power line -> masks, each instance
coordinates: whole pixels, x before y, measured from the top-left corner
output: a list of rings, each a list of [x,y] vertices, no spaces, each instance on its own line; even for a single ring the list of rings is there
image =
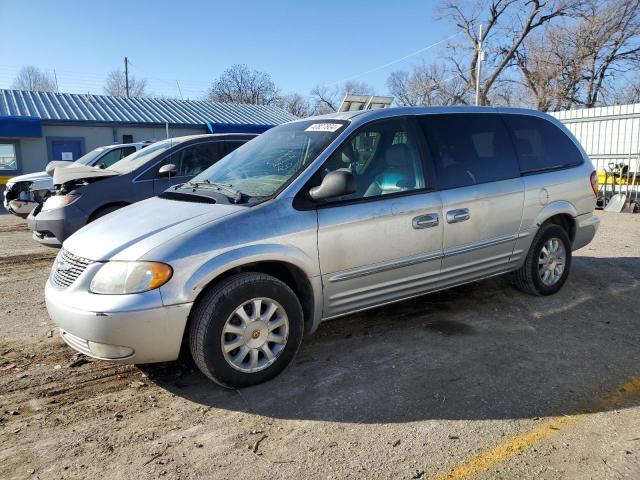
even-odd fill
[[[343,79],[341,80],[323,84],[329,86],[341,84],[359,77],[381,70],[424,52],[444,43],[459,35],[464,32],[458,32],[439,41],[415,51],[399,58],[360,73]]]

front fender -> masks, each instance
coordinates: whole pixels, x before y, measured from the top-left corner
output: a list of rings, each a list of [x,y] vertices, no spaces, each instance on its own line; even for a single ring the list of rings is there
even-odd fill
[[[301,250],[295,247],[278,244],[254,244],[226,251],[210,259],[198,268],[185,284],[185,290],[195,296],[214,279],[229,270],[245,265],[265,261],[289,263],[303,271],[308,278],[319,276],[319,267],[317,257],[314,261]]]
[[[182,292],[183,298],[171,298],[163,293],[163,297],[167,304],[172,303],[178,303],[193,302],[202,291],[212,282],[226,272],[235,268],[261,262],[282,262],[298,268],[308,279],[312,290],[313,300],[313,317],[310,321],[310,333],[316,330],[322,316],[322,286],[317,257],[313,258],[309,256],[300,249],[290,245],[274,244],[254,244],[228,250],[209,259],[194,271],[192,275],[185,280]]]

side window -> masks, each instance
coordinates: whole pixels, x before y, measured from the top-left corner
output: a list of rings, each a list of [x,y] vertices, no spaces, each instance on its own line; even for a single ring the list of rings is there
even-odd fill
[[[97,163],[93,166],[103,169],[107,168],[122,158],[121,153],[121,148],[117,148],[111,150],[98,159]]]
[[[121,150],[121,158],[123,158],[137,151],[136,148],[136,147],[131,146],[129,147],[123,147]]]
[[[431,115],[421,117],[420,122],[424,131],[434,161],[440,189],[450,189],[519,177],[519,168],[510,137],[500,117],[495,114],[461,114]]]
[[[224,142],[218,141],[198,144],[187,147],[176,153],[171,163],[177,164],[179,176],[195,176],[212,165],[224,156]]]
[[[395,118],[380,121],[364,126],[353,136],[348,139],[330,158],[322,168],[320,174],[322,178],[329,172],[337,170],[346,170],[353,173],[358,190],[353,194],[338,198],[338,201],[380,197],[390,194],[425,189],[425,181],[419,148],[418,133],[413,130],[409,121],[403,118]]]
[[[512,114],[504,114],[503,118],[512,132],[521,170],[523,174],[545,170],[580,165],[582,161],[582,155],[570,138],[559,128],[550,122],[541,118],[532,116]]]
[[[236,141],[228,141],[223,143],[223,155],[225,156],[238,148],[246,142]]]

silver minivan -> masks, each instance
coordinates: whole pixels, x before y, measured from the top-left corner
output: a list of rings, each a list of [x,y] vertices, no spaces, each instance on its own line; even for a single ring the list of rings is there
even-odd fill
[[[124,363],[144,363],[175,360],[186,342],[196,364],[209,378],[226,387],[243,387],[272,379],[291,362],[305,334],[313,333],[322,321],[496,275],[510,273],[519,289],[536,296],[556,293],[568,278],[573,251],[591,242],[600,221],[593,215],[597,177],[585,152],[562,124],[544,113],[517,109],[459,107],[455,108],[401,108],[341,113],[295,121],[272,129],[250,141],[185,184],[96,220],[67,239],[55,261],[46,288],[47,309],[71,347],[92,357]]]

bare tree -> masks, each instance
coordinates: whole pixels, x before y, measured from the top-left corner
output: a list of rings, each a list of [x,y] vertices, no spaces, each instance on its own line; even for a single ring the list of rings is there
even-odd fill
[[[320,85],[313,88],[310,93],[314,104],[314,110],[316,114],[322,114],[336,112],[339,108],[342,101],[346,95],[375,95],[373,87],[365,82],[358,82],[350,81],[341,86],[335,86],[332,88]]]
[[[57,90],[55,79],[53,76],[45,72],[34,66],[26,66],[21,68],[13,83],[13,88],[20,90],[52,92],[58,91]]]
[[[640,67],[640,0],[607,0],[603,1],[589,0],[576,19],[548,29],[542,34],[532,36],[525,41],[522,47],[516,54],[516,62],[522,73],[524,82],[535,99],[536,107],[542,110],[568,109],[575,106],[593,107],[604,102],[607,97],[615,98],[620,85],[616,78]]]
[[[640,78],[637,77],[632,80],[625,82],[621,85],[616,90],[612,98],[614,104],[629,104],[640,103]]]
[[[595,107],[606,93],[607,81],[612,75],[623,73],[640,66],[640,0],[614,0],[608,1],[592,0],[586,15],[582,15],[579,26],[586,58],[585,95],[583,103],[585,107]]]
[[[245,64],[236,64],[224,71],[219,78],[214,81],[211,87],[207,98],[212,101],[268,105],[274,104],[279,98],[279,90],[268,73],[255,70],[250,70]]]
[[[515,56],[525,40],[533,31],[549,24],[554,20],[577,14],[585,0],[443,0],[440,6],[440,17],[449,21],[462,33],[463,39],[461,43],[450,45],[452,54],[449,59],[453,65],[453,69],[464,82],[467,94],[475,91],[476,85],[475,73],[477,64],[477,45],[480,40],[485,43],[485,50],[489,53],[487,61],[482,64],[486,72],[481,79],[480,92],[480,103],[484,104],[490,96],[491,89],[500,82],[508,81],[504,76],[505,70],[511,66]],[[482,22],[484,28],[480,37],[479,26]]]
[[[104,94],[119,97],[127,97],[126,86],[126,80],[125,73],[119,69],[109,71],[104,89]],[[139,79],[130,75],[129,76],[129,97],[143,97],[148,96],[147,89],[147,79]]]
[[[396,103],[401,106],[420,106],[466,104],[470,100],[464,82],[456,75],[446,69],[446,67],[433,64],[424,64],[413,67],[412,72],[402,71],[391,72],[387,80],[387,86]]]
[[[522,84],[527,88],[531,101],[532,106],[542,111],[566,109],[577,103],[581,83],[583,79],[583,69],[585,62],[584,54],[577,45],[574,28],[565,25],[551,27],[543,34],[531,36],[515,54],[516,63],[522,74]]]
[[[300,118],[308,117],[313,114],[313,109],[308,99],[297,93],[292,93],[279,97],[275,104],[275,105],[287,111],[293,115]]]

